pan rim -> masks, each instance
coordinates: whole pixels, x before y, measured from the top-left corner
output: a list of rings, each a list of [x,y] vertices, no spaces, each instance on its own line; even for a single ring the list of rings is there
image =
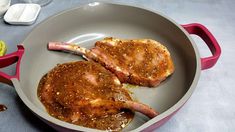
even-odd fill
[[[111,5],[126,6],[132,8],[136,8],[140,10],[144,10],[150,12],[151,12],[164,18],[173,24],[183,32],[189,41],[190,41],[195,53],[196,59],[196,66],[194,78],[188,90],[179,101],[158,116],[152,119],[140,126],[133,130],[131,131],[141,131],[145,129],[155,129],[154,124],[164,119],[173,114],[185,104],[192,94],[196,87],[197,83],[198,82],[201,70],[201,63],[200,59],[199,52],[195,43],[186,30],[172,19],[168,17],[162,13],[152,9],[147,8],[137,4],[138,5],[132,5],[119,2],[102,2],[104,1],[98,3],[102,4]],[[22,90],[20,85],[20,81],[13,77],[12,81],[15,87],[17,92],[21,99],[28,108],[34,113],[43,119],[53,124],[66,128],[70,130],[74,130],[93,131],[97,131],[97,129],[88,128],[72,124],[62,121],[50,116],[43,111],[37,108],[26,96]],[[31,33],[42,25],[46,23],[50,20],[66,13],[67,12],[75,10],[83,7],[89,4],[90,3],[86,3],[69,9],[64,10],[49,17],[44,20],[37,25],[27,34],[25,38],[22,42],[23,43],[29,38]]]

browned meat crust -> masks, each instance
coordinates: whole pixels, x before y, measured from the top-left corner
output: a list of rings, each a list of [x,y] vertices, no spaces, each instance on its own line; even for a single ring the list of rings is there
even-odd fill
[[[112,38],[104,38],[106,39],[96,42],[95,47],[90,50],[80,47],[76,45],[58,42],[50,42],[48,45],[48,49],[53,50],[63,50],[70,51],[74,52],[78,54],[82,54],[89,60],[93,60],[98,62],[111,71],[118,77],[121,82],[151,87],[159,85],[161,81],[165,80],[166,78],[174,72],[174,65],[171,57],[169,52],[165,46],[156,41],[149,39],[142,39],[124,40]]]
[[[58,65],[54,68],[46,75],[41,79],[38,90],[38,94],[39,98],[46,108],[49,114],[61,120],[82,126],[106,130],[120,131],[124,127],[132,120],[134,114],[133,111],[137,111],[142,113],[146,115],[151,118],[155,117],[158,113],[151,108],[146,105],[137,102],[133,102],[127,90],[124,89],[116,76],[97,63],[89,61],[79,61],[77,62],[72,62]]]
[[[111,71],[116,74],[120,81],[122,82],[139,85],[146,86],[150,86],[150,87],[159,85],[161,81],[165,79],[174,72],[174,66],[169,52],[166,47],[165,47],[156,41],[149,39],[127,40],[123,40],[111,38],[104,38],[106,39],[96,42],[95,47],[91,49],[91,52],[96,55],[96,58],[87,56],[94,59]]]

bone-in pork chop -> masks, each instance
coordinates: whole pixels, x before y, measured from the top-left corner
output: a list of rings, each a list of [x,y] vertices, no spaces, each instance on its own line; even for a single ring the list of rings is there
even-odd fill
[[[62,50],[71,51],[80,54],[84,55],[88,59],[93,60],[101,64],[114,73],[118,77],[121,82],[151,87],[159,85],[161,81],[165,80],[166,78],[174,72],[174,65],[171,57],[169,52],[165,46],[156,41],[149,39],[144,39],[124,40],[112,38],[106,38],[103,40],[95,42],[95,47],[89,50],[86,49],[73,44],[64,43],[58,42],[50,42],[48,45],[48,49],[53,50]]]
[[[61,120],[75,124],[87,127],[100,129],[105,130],[119,131],[129,123],[132,120],[134,113],[132,112],[137,111],[142,113],[150,118],[155,117],[158,113],[148,106],[138,102],[133,101],[130,96],[127,90],[124,89],[123,86],[115,75],[106,69],[98,63],[90,61],[79,61],[77,62],[73,62],[61,64],[58,65],[46,74],[41,80],[39,84],[38,93],[39,98],[46,108],[49,114]]]

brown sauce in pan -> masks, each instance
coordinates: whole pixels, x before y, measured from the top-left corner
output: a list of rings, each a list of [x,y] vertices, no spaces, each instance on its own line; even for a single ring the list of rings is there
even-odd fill
[[[82,126],[104,130],[115,131],[121,131],[133,118],[134,114],[131,110],[123,109],[118,109],[119,106],[115,105],[111,103],[106,103],[96,104],[97,100],[115,101],[122,100],[132,100],[127,90],[123,89],[121,84],[117,83],[113,80],[117,77],[97,63],[84,61],[80,61],[78,62],[74,62],[62,64],[57,66],[45,75],[40,81],[38,88],[38,97],[45,107],[48,113],[52,116],[58,119],[71,123]]]
[[[7,107],[5,105],[1,104],[0,105],[0,112],[7,110]]]

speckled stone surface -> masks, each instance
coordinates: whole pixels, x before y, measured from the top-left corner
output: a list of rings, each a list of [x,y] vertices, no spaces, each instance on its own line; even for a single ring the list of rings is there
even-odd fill
[[[154,131],[163,132],[235,132],[235,107],[234,103],[235,97],[235,51],[234,37],[235,31],[235,1],[231,0],[160,0],[151,0],[147,1],[143,0],[111,0],[132,5],[138,4],[144,7],[158,11],[170,17],[178,23],[183,24],[192,23],[196,22],[205,25],[213,34],[220,44],[222,50],[222,54],[217,64],[212,68],[202,72],[198,85],[192,96],[189,100],[179,112],[165,124],[156,130]],[[24,132],[53,131],[53,129],[48,126],[31,113],[31,112],[23,103],[17,95],[13,87],[2,84],[0,84],[0,104],[4,104],[9,108],[4,112],[0,112],[0,132]],[[8,43],[8,53],[12,52],[16,50],[16,45],[21,42],[28,33],[39,23],[48,17],[53,15],[60,11],[86,3],[93,1],[91,0],[53,0],[53,2],[42,8],[41,12],[36,22],[30,26],[14,26],[4,23],[3,19],[0,19],[0,38]],[[197,37],[193,37],[199,49],[201,56],[207,56],[211,54],[203,42]],[[14,67],[10,67],[2,70],[10,74],[14,73]],[[11,4],[18,3],[21,0],[13,0]]]

